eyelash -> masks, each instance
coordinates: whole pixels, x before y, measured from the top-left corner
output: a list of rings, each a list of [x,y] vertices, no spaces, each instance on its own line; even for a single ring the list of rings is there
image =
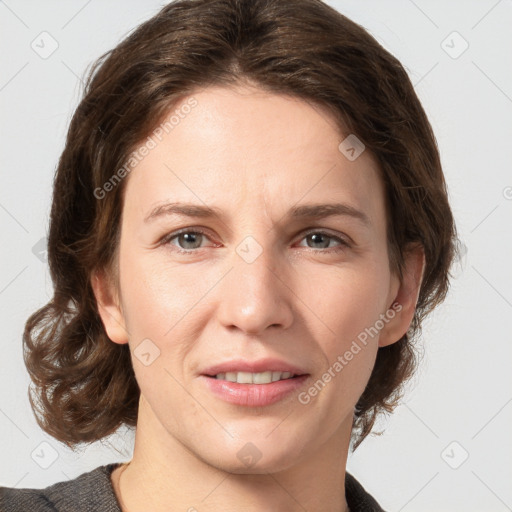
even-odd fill
[[[308,231],[302,234],[301,240],[313,234],[317,234],[325,236],[332,240],[339,242],[339,246],[333,248],[317,249],[309,247],[305,247],[308,249],[325,253],[335,253],[340,252],[352,246],[348,242],[340,237],[336,236],[324,231],[316,229]],[[204,231],[200,229],[194,229],[187,228],[170,234],[161,239],[161,245],[173,245],[172,250],[182,254],[191,254],[201,249],[201,247],[194,249],[184,249],[170,243],[172,240],[183,234],[200,234],[206,236],[208,239],[208,234]]]

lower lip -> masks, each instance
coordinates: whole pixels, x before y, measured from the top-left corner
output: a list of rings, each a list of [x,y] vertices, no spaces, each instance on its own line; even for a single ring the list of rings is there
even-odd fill
[[[217,396],[228,403],[244,406],[253,407],[267,406],[275,403],[283,399],[299,389],[304,383],[308,377],[308,374],[296,377],[278,381],[267,384],[241,384],[206,376],[201,376],[210,390]]]

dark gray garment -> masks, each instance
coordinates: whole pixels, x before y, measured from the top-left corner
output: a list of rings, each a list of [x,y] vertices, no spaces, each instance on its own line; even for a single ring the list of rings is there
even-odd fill
[[[0,512],[121,512],[120,506],[115,495],[110,478],[111,472],[121,463],[113,463],[98,467],[71,480],[56,483],[43,489],[21,489],[0,487]],[[378,504],[372,496],[367,493],[359,482],[350,474],[346,473],[345,485],[347,502],[351,512],[385,512]]]

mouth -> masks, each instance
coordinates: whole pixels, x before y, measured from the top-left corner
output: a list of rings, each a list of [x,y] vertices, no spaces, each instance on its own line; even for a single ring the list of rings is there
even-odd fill
[[[200,375],[201,381],[210,394],[225,402],[238,406],[259,407],[269,406],[290,398],[307,384],[310,374],[305,372],[303,368],[290,362],[273,358],[266,358],[252,361],[241,359],[234,359],[218,363],[204,369]]]
[[[292,373],[288,371],[272,371],[268,370],[261,372],[244,372],[246,371],[218,373],[214,375],[206,375],[207,377],[228,382],[242,384],[251,384],[262,385],[280,381],[292,379],[302,375]]]
[[[206,389],[214,396],[222,401],[235,406],[252,407],[267,407],[285,400],[290,400],[307,384],[310,374],[297,374],[287,371],[268,371],[253,372],[239,371],[223,372],[201,376]]]

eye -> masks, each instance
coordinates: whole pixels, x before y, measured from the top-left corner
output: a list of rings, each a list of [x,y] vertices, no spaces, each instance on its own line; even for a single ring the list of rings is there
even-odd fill
[[[207,236],[203,231],[187,229],[176,233],[171,234],[163,238],[161,243],[165,245],[171,245],[175,247],[178,252],[191,252],[195,249],[201,248],[201,244]],[[176,239],[176,243],[172,242]]]
[[[161,245],[169,245],[173,246],[173,250],[183,253],[190,253],[197,249],[204,247],[203,242],[209,239],[207,235],[204,231],[197,229],[185,229],[178,232],[169,234],[161,240]],[[342,250],[350,246],[350,244],[342,238],[323,231],[316,230],[305,233],[301,240],[306,240],[307,246],[312,249],[319,249],[323,252],[334,252]]]
[[[314,249],[332,249],[336,251],[342,250],[347,247],[350,247],[349,243],[340,237],[321,231],[310,231],[304,235],[303,240],[310,241],[312,245],[308,244],[307,246]],[[332,247],[331,242],[335,242],[337,245]],[[331,252],[329,251],[321,251],[324,252]]]

